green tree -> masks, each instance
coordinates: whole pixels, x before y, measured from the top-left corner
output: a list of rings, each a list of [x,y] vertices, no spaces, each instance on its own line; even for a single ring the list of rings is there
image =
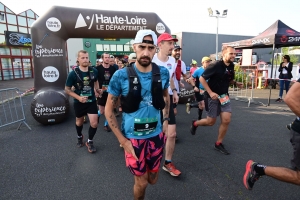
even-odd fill
[[[285,55],[289,55],[290,57],[290,61],[294,63],[295,64],[297,64],[299,60],[299,57],[294,55],[295,54],[289,54],[289,51],[292,50],[296,49],[300,49],[300,46],[296,46],[291,48],[289,47],[283,47],[281,50],[282,54],[279,56],[278,54],[277,58],[274,59],[274,65],[275,65],[277,61],[277,64],[280,64],[282,61],[282,56]],[[272,59],[271,57],[271,61],[272,63]],[[273,53],[271,52],[270,52],[271,54]]]

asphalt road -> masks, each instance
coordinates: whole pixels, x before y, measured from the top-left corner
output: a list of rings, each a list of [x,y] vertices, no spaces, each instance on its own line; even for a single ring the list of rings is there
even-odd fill
[[[176,145],[173,161],[182,173],[181,177],[173,177],[164,171],[160,171],[159,179],[156,185],[149,185],[146,192],[146,199],[168,200],[175,199],[181,200],[204,199],[280,199],[295,200],[300,198],[300,187],[275,180],[269,177],[262,177],[255,185],[252,191],[245,190],[242,181],[246,162],[250,159],[268,165],[289,167],[292,154],[292,148],[289,142],[289,131],[284,127],[294,119],[293,113],[279,106],[266,107],[254,105],[247,107],[248,103],[232,100],[233,111],[231,123],[224,144],[231,153],[230,155],[224,155],[214,150],[213,146],[217,136],[219,119],[214,127],[199,127],[194,137],[189,132],[190,121],[197,116],[196,110],[192,110],[190,115],[186,114],[184,105],[178,105],[177,128],[179,140]],[[33,129],[29,131],[26,126],[22,126],[20,131],[16,130],[18,123],[0,129],[0,199],[24,199],[29,200],[40,199],[70,199],[74,200],[89,199],[109,199],[116,200],[133,199],[133,177],[125,165],[123,150],[112,132],[108,133],[102,129],[104,118],[101,116],[99,128],[93,141],[98,151],[94,154],[89,154],[86,147],[76,148],[76,137],[74,111],[70,111],[70,116],[63,123],[50,126],[43,126],[34,120],[30,112],[30,105],[33,95],[23,97],[28,125]],[[86,139],[87,137],[88,125],[84,125],[83,132]]]

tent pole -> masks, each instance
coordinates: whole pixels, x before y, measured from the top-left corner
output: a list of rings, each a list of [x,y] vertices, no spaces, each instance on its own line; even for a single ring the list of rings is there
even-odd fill
[[[273,78],[272,80],[273,72],[273,68],[274,60],[275,46],[275,41],[273,45],[272,56],[271,71],[271,76],[270,74],[271,80],[271,81],[273,84]],[[270,101],[271,95],[272,85],[271,84],[271,88],[269,85],[270,90],[269,93],[268,103],[268,106],[270,106]]]

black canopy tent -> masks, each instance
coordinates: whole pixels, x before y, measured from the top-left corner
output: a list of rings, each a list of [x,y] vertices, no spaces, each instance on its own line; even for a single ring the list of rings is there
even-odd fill
[[[300,32],[297,31],[291,28],[281,21],[279,20],[278,20],[274,23],[267,29],[256,37],[250,39],[237,41],[228,43],[224,43],[221,45],[226,46],[231,46],[237,49],[247,49],[264,48],[268,48],[272,47],[273,49],[272,63],[271,70],[271,77],[272,79],[273,71],[273,62],[274,58],[275,48],[277,49],[282,47],[299,46],[300,46]],[[268,106],[270,105],[271,89],[273,88],[270,88],[270,92],[268,100]]]

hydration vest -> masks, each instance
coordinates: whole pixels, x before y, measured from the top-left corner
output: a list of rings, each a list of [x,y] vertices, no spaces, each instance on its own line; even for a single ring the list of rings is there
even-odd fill
[[[180,81],[182,72],[181,71],[181,60],[178,60],[177,62],[177,66],[175,71],[176,77],[177,80]]]
[[[123,112],[127,113],[131,113],[137,111],[139,107],[140,102],[142,101],[141,90],[141,84],[138,76],[134,68],[135,67],[127,67],[126,69],[127,71],[129,83],[129,90],[127,95],[125,96],[121,95],[121,105]],[[164,109],[165,105],[165,104],[163,96],[162,81],[161,79],[159,67],[154,63],[152,63],[152,83],[151,87],[152,101],[152,106],[158,110],[160,110]]]
[[[76,80],[77,78],[75,88],[79,90],[83,90],[82,89],[84,85],[83,86],[83,82],[82,78],[83,80],[81,69],[80,71],[79,67],[76,67],[73,69],[76,75]],[[95,78],[95,73],[94,75],[93,67],[90,67],[89,65],[88,70],[89,75],[90,83],[92,82],[94,82]],[[92,86],[90,84],[88,85]]]

